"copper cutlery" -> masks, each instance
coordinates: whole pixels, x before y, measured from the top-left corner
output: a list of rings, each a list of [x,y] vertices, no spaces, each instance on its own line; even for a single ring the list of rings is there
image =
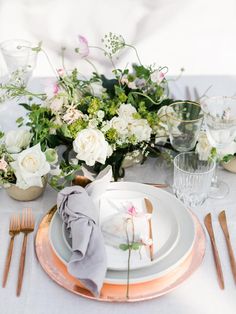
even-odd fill
[[[208,232],[211,241],[212,249],[213,253],[216,267],[218,281],[221,289],[224,289],[224,279],[223,275],[222,268],[218,251],[216,244],[214,233],[212,225],[212,221],[211,214],[209,213],[205,216],[204,221],[204,223]]]
[[[154,256],[153,251],[153,241],[152,228],[152,224],[151,219],[148,220],[149,226],[149,237],[152,241],[151,245],[149,246],[150,256],[151,261],[153,261]],[[147,213],[152,214],[153,210],[153,206],[150,200],[146,198],[144,199],[146,208],[147,209]]]
[[[17,288],[16,295],[19,296],[20,296],[22,285],[24,272],[25,264],[26,253],[27,243],[27,238],[29,233],[33,232],[34,228],[34,224],[35,224],[33,215],[31,209],[25,209],[23,212],[22,216],[21,225],[21,232],[25,233],[24,234],[24,237],[21,252],[20,261],[18,275]]]
[[[9,272],[11,261],[13,251],[14,243],[15,236],[20,233],[20,215],[18,215],[16,214],[11,216],[9,226],[9,230],[10,240],[7,253],[4,270],[3,276],[2,287],[5,287],[7,282]]]
[[[231,268],[235,283],[236,283],[236,264],[234,255],[231,242],[229,233],[228,229],[226,216],[225,211],[224,209],[219,215],[218,217],[222,230],[224,234],[227,246],[230,262]]]

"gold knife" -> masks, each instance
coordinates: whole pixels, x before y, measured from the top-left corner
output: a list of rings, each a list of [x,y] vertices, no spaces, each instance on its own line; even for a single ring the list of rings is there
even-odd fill
[[[152,241],[152,244],[149,246],[150,256],[151,261],[153,261],[154,256],[153,251],[153,241],[152,228],[151,217],[148,222],[149,222],[149,237]],[[144,198],[145,204],[147,211],[147,213],[152,214],[153,210],[153,206],[150,200],[146,198]]]
[[[216,268],[219,285],[221,289],[224,289],[224,281],[222,269],[219,255],[216,244],[215,240],[214,231],[213,231],[211,215],[209,212],[205,217],[204,219],[204,223],[208,232],[211,242],[213,252]]]
[[[219,215],[218,218],[223,232],[225,237],[226,242],[229,255],[231,268],[235,283],[236,283],[236,263],[232,247],[229,233],[227,223],[225,211],[224,209]]]

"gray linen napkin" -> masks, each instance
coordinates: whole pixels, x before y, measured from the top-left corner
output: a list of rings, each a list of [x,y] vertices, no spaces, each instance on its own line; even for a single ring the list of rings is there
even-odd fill
[[[72,255],[68,264],[68,272],[79,279],[95,296],[99,296],[102,285],[106,274],[107,264],[104,240],[100,229],[98,225],[98,210],[96,206],[98,195],[105,191],[112,176],[110,167],[108,167],[99,175],[98,180],[93,181],[88,187],[84,188],[77,186],[68,187],[59,192],[57,199],[58,212],[70,233],[72,240]]]

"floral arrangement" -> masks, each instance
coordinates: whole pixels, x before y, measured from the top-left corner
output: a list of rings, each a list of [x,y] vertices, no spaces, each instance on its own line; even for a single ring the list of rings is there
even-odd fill
[[[56,170],[57,154],[54,149],[48,149],[43,152],[39,143],[31,147],[29,147],[32,135],[29,131],[20,129],[11,131],[10,131],[5,135],[1,144],[0,145],[0,186],[9,187],[13,184],[22,189],[26,189],[33,186],[43,187],[43,183],[42,178],[50,173]]]
[[[61,176],[70,181],[82,164],[88,166],[92,172],[98,173],[108,164],[112,165],[114,180],[123,175],[122,163],[126,155],[137,156],[140,152],[144,158],[151,152],[158,153],[158,149],[155,145],[161,142],[165,142],[168,136],[164,106],[168,105],[172,101],[166,97],[167,83],[165,76],[167,67],[145,66],[141,63],[136,48],[126,42],[122,36],[110,33],[103,38],[103,48],[97,47],[110,60],[112,67],[112,78],[106,78],[103,74],[99,74],[95,66],[88,58],[90,51],[95,46],[90,46],[84,36],[79,36],[78,46],[75,50],[79,58],[90,63],[94,71],[90,77],[85,77],[76,69],[69,73],[65,68],[56,71],[57,76],[46,88],[44,93],[36,94],[27,90],[20,80],[1,85],[1,89],[5,91],[7,97],[14,98],[22,96],[28,96],[28,103],[22,104],[28,112],[27,121],[20,117],[17,121],[19,126],[26,124],[32,135],[30,146],[40,143],[43,151],[49,148],[55,148],[61,145],[65,147],[60,165],[61,172],[59,176],[54,176],[51,183],[59,188],[58,180]],[[137,57],[137,62],[124,69],[117,69],[114,60],[116,54],[126,47],[133,49]],[[35,49],[42,50],[41,44]]]

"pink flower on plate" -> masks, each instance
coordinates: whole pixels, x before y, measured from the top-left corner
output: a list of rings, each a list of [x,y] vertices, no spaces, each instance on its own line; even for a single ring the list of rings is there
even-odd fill
[[[7,169],[8,163],[4,160],[3,156],[0,160],[0,170],[4,171],[4,173]]]
[[[84,36],[80,35],[78,36],[79,44],[79,45],[77,49],[76,50],[82,58],[86,58],[89,54],[89,48],[87,39]]]
[[[137,211],[135,207],[132,205],[130,207],[129,206],[127,210],[128,214],[130,214],[132,216],[136,216],[137,215]]]

